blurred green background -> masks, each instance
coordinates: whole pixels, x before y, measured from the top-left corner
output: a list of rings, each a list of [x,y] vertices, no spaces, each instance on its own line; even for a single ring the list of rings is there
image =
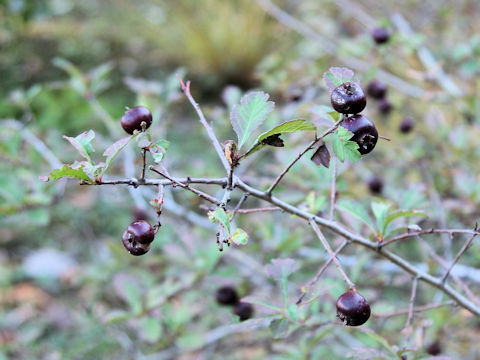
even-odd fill
[[[370,99],[365,113],[375,122],[380,133],[392,141],[380,141],[374,152],[355,164],[339,164],[337,188],[339,198],[358,200],[369,208],[372,201],[388,201],[399,208],[422,209],[429,215],[421,227],[473,228],[479,217],[480,53],[479,1],[305,1],[286,0],[274,2],[313,31],[308,38],[264,12],[271,2],[260,0],[101,0],[0,0],[0,359],[288,359],[399,358],[390,351],[403,346],[406,316],[371,319],[364,330],[344,328],[334,323],[334,301],[346,288],[332,265],[313,290],[320,298],[301,308],[307,324],[293,324],[285,335],[258,325],[236,329],[238,318],[215,302],[214,293],[219,285],[235,285],[241,296],[251,295],[269,304],[281,303],[280,287],[266,276],[263,266],[275,258],[294,258],[300,267],[289,280],[289,302],[294,304],[302,285],[314,276],[326,256],[309,228],[299,220],[279,212],[238,216],[237,221],[251,236],[248,246],[217,251],[214,232],[199,199],[179,190],[168,190],[161,228],[149,254],[135,259],[124,251],[120,235],[133,218],[154,219],[154,210],[147,204],[154,191],[113,187],[79,186],[74,180],[43,183],[38,179],[63,163],[71,163],[79,157],[61,135],[73,136],[93,128],[98,160],[106,147],[123,136],[118,123],[127,106],[147,105],[155,116],[151,134],[171,142],[164,164],[174,176],[215,177],[225,175],[192,109],[179,90],[176,74],[192,81],[192,93],[203,108],[221,141],[234,138],[227,113],[247,89],[263,89],[277,105],[264,130],[295,117],[319,121],[318,105],[329,105],[329,95],[321,78],[330,66],[353,66],[363,86],[374,78],[386,79],[392,112],[386,116],[378,110],[379,103]],[[455,359],[480,359],[477,343],[480,321],[463,309],[445,307],[416,315],[408,358],[424,358],[427,345],[439,340],[443,354]],[[354,246],[345,251],[344,265],[376,313],[408,308],[412,278],[370,252]],[[289,173],[276,195],[309,211],[327,213],[332,171],[315,166],[306,156]],[[245,161],[238,171],[244,181],[263,189],[311,140],[307,133],[286,136],[286,148],[267,149]],[[393,245],[391,250],[438,276],[442,271],[429,252],[451,259],[463,244],[463,237],[425,236],[425,242],[412,240]],[[461,259],[457,274],[476,295],[480,290],[480,251],[476,243]],[[134,146],[117,160],[109,176],[139,177],[141,161]],[[421,282],[417,297],[418,305],[449,299]],[[377,47],[368,33],[376,26],[386,26],[394,32],[390,43]],[[338,220],[370,237],[358,221],[339,212]],[[385,182],[382,194],[370,194],[367,183],[376,176]],[[404,135],[397,130],[404,117],[414,118],[414,132]],[[397,25],[395,15],[402,15],[415,32],[408,35]],[[443,68],[456,86],[442,84],[439,68]],[[436,61],[426,66],[421,49],[428,49]],[[256,318],[262,319],[270,313],[256,305]],[[336,235],[326,233],[335,246],[342,242]],[[198,186],[218,197],[222,190]],[[265,206],[250,198],[244,207]]]

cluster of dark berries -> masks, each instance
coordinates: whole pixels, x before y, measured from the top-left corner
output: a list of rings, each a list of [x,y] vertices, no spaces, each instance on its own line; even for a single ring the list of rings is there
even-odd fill
[[[359,326],[364,324],[369,318],[371,313],[370,306],[364,297],[357,293],[355,289],[350,289],[339,297],[336,304],[337,312],[337,316],[345,325],[350,326]]]
[[[367,94],[372,98],[379,101],[378,105],[378,109],[380,113],[384,115],[388,115],[393,110],[393,106],[387,98],[387,89],[386,85],[381,82],[377,80],[372,80],[367,86]]]
[[[244,321],[249,319],[253,317],[254,313],[254,309],[252,305],[248,303],[240,302],[237,292],[234,287],[228,286],[223,286],[218,288],[216,292],[216,300],[219,304],[224,305],[233,306],[233,313],[239,317],[240,321]]]
[[[347,116],[342,123],[343,127],[353,133],[352,141],[356,142],[359,146],[358,151],[362,154],[370,153],[374,148],[378,140],[378,132],[373,122],[364,116],[359,114],[366,106],[367,101],[363,90],[357,82],[345,82],[334,89],[331,94],[331,103],[333,108],[338,112]]]

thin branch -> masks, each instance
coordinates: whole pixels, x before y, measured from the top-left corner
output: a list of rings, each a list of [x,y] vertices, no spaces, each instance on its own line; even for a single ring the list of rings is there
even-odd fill
[[[80,185],[92,186],[107,185],[127,185],[135,187],[142,186],[155,186],[162,185],[167,186],[177,184],[178,182],[185,183],[226,186],[227,182],[227,178],[192,178],[189,177],[185,178],[174,178],[173,180],[155,179],[146,179],[142,182],[141,182],[134,178],[121,179],[111,180],[103,180],[95,183],[85,182],[80,182]]]
[[[318,225],[323,226],[346,239],[376,252],[380,255],[401,268],[408,273],[422,281],[427,283],[439,289],[452,299],[459,305],[468,310],[475,315],[480,316],[480,307],[459,293],[447,284],[443,284],[440,279],[422,271],[414,266],[404,259],[393,253],[385,249],[378,249],[378,242],[373,242],[357,234],[352,233],[339,224],[320,217],[299,209],[273,196],[269,196],[264,192],[258,190],[244,183],[238,178],[235,185],[242,190],[248,192],[253,196],[266,201],[283,209],[284,211],[309,221],[313,218]]]
[[[145,176],[146,160],[146,154],[147,150],[145,147],[143,150],[143,160],[142,171],[141,180],[142,182],[145,180]]]
[[[337,166],[336,158],[337,157],[333,156],[333,162],[331,187],[330,206],[330,216],[329,218],[332,222],[334,219],[335,210],[336,190],[336,186]]]
[[[388,250],[378,247],[378,243],[351,232],[338,223],[312,214],[306,211],[300,209],[264,192],[254,188],[246,184],[236,177],[234,186],[244,192],[278,207],[288,213],[309,221],[314,220],[317,224],[330,230],[345,239],[369,249],[375,252],[397,266],[418,279],[435,287],[440,290],[456,302],[460,306],[466,309],[476,316],[480,316],[480,307],[447,284],[442,282],[440,278],[431,275],[421,270],[404,259]],[[438,233],[442,232],[449,233],[478,233],[471,230],[445,229],[433,229],[423,232],[407,233],[407,237],[431,233]],[[160,183],[167,185],[178,184],[179,178],[174,181],[146,180],[144,184],[137,184],[134,180],[128,179],[123,184],[140,186],[147,185],[157,185]],[[193,182],[209,184],[214,184],[222,186],[226,186],[227,180],[225,177],[220,179],[191,179]]]
[[[405,345],[406,347],[410,339],[411,329],[411,323],[413,318],[414,310],[414,304],[417,291],[418,279],[419,278],[415,277],[412,284],[411,296],[410,298],[408,315],[405,327]]]
[[[446,260],[439,256],[427,242],[419,236],[417,238],[421,244],[428,252],[429,256],[433,258],[437,263],[441,265],[444,269],[448,269],[448,265]],[[459,287],[463,289],[463,290],[470,300],[474,302],[478,305],[480,305],[480,299],[477,298],[466,284],[457,276],[453,273],[451,273],[450,276]]]
[[[349,286],[350,289],[355,289],[355,285],[354,284],[345,273],[341,265],[336,257],[336,255],[331,248],[328,242],[321,231],[314,219],[310,219],[309,222],[314,231],[324,247],[326,249],[335,265],[342,276],[346,282]]]
[[[450,235],[457,234],[471,234],[476,236],[480,235],[480,231],[476,230],[462,229],[431,229],[423,230],[419,231],[411,232],[399,235],[381,243],[382,248],[391,243],[401,240],[422,235],[437,233],[445,233]]]
[[[194,99],[191,94],[190,89],[190,81],[186,81],[186,85],[180,77],[178,77],[182,91],[183,91],[187,98],[194,108],[199,118],[201,123],[205,128],[210,139],[226,171],[229,172],[230,170],[230,166],[226,158],[221,145],[216,136],[213,130],[206,120],[204,115],[198,103]]]
[[[408,309],[404,309],[396,311],[384,313],[374,313],[373,316],[376,317],[385,317],[383,318],[391,317],[408,314],[411,312],[415,313],[420,312],[422,312],[446,306],[451,306],[456,305],[454,301],[450,300],[442,303],[437,304],[433,304],[416,307],[415,306],[412,310],[410,307]]]
[[[320,137],[316,137],[294,160],[286,167],[274,181],[265,194],[271,195],[271,194],[275,188],[286,174],[296,162],[302,158],[305,153],[314,148],[315,144],[321,140],[326,136],[335,131],[342,122],[343,118],[342,120],[338,121],[335,125],[326,130]]]
[[[301,296],[297,299],[296,303],[297,305],[301,304],[303,300],[306,295],[310,290],[312,286],[316,284],[324,272],[328,267],[332,261],[333,257],[330,257],[325,263],[319,270],[313,279],[308,282],[307,284],[302,287],[302,292]],[[335,257],[348,245],[348,241],[344,241],[336,250],[334,253],[334,256]]]
[[[441,280],[444,284],[451,271],[460,258],[466,251],[470,246],[472,242],[477,235],[478,234],[473,234],[465,243],[461,249],[457,254],[449,267],[443,276]],[[475,232],[477,230],[476,226],[475,228]]]
[[[202,198],[210,202],[219,206],[220,206],[221,203],[215,198],[205,193],[190,187],[189,185],[184,184],[165,174],[152,167],[148,169],[157,173],[163,177],[171,181],[175,184],[187,190],[188,190]]]
[[[235,209],[230,212],[242,214],[247,214],[263,212],[280,211],[282,211],[282,209],[278,207],[264,207],[262,208],[241,209]]]

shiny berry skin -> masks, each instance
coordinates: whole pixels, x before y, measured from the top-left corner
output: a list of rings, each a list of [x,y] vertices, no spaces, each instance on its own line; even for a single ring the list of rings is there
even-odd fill
[[[125,237],[125,232],[122,238],[122,242],[126,250],[132,255],[136,256],[140,256],[146,254],[150,249],[150,244],[141,244],[137,242],[133,241],[131,241],[128,237]]]
[[[361,112],[366,106],[367,101],[364,93],[362,89],[359,84],[352,82],[347,82],[340,85],[333,90],[331,94],[331,103],[333,108],[338,112],[344,114],[356,114]]]
[[[142,244],[149,244],[154,240],[155,232],[151,225],[147,221],[143,220],[139,220],[131,223],[127,228],[123,236],[127,236],[129,235],[132,240]]]
[[[237,304],[239,299],[236,291],[233,287],[229,286],[223,286],[219,288],[218,288],[215,295],[216,299],[217,302],[222,305],[235,305]]]
[[[403,119],[399,127],[399,131],[405,134],[410,133],[414,126],[414,120],[411,118],[406,118],[404,119]]]
[[[374,194],[381,194],[383,189],[383,181],[382,179],[378,177],[374,177],[368,182],[368,186],[371,193]]]
[[[384,115],[387,115],[392,111],[393,107],[393,106],[388,100],[384,99],[379,103],[378,108],[379,112]]]
[[[379,44],[383,44],[389,41],[390,37],[390,33],[387,29],[382,27],[379,27],[372,30],[371,35],[376,44],[381,45]]]
[[[375,99],[380,100],[384,98],[387,92],[387,88],[386,85],[381,82],[377,80],[373,80],[367,84],[367,94],[371,97]]]
[[[336,305],[337,311],[337,315],[344,324],[348,326],[359,326],[365,323],[369,319],[371,312],[370,307],[367,301],[359,294],[354,290],[349,290],[338,298]]]
[[[241,322],[249,319],[254,316],[254,309],[252,305],[247,303],[240,302],[235,305],[235,306],[233,310],[233,313],[238,316],[239,316]]]
[[[151,225],[147,222],[143,220],[139,220],[131,223],[124,232],[122,236],[122,242],[127,251],[131,254],[137,256],[142,255],[149,251],[150,247],[150,243],[154,240],[155,232]]]
[[[149,128],[152,122],[152,115],[149,109],[142,106],[138,106],[131,109],[127,110],[121,119],[121,126],[127,133],[132,134],[134,133],[134,130],[142,131],[141,123],[145,122],[147,128]]]
[[[369,153],[374,149],[378,140],[378,132],[375,126],[372,121],[365,117],[361,115],[355,115],[345,119],[342,124],[343,127],[353,133],[351,140],[357,143],[359,147],[358,150],[362,155]]]

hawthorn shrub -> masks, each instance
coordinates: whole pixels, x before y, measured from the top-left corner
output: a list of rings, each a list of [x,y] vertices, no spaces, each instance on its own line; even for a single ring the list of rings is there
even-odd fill
[[[53,65],[68,76],[63,81],[38,85],[10,94],[20,118],[2,120],[0,136],[2,199],[0,204],[3,245],[1,261],[4,318],[0,323],[1,346],[7,355],[16,358],[134,358],[171,359],[196,357],[258,359],[426,358],[429,354],[468,358],[477,358],[476,337],[480,312],[478,294],[477,206],[480,194],[476,173],[478,120],[476,116],[475,65],[460,55],[476,51],[474,37],[446,57],[449,70],[458,66],[462,74],[447,74],[427,56],[425,79],[419,80],[419,71],[405,71],[406,60],[429,51],[401,16],[393,13],[390,21],[371,25],[356,37],[335,39],[336,48],[309,24],[318,4],[296,10],[305,17],[301,27],[271,1],[257,1],[271,16],[307,37],[287,54],[271,53],[257,67],[258,88],[246,92],[234,85],[224,88],[213,105],[204,99],[201,84],[184,82],[185,70],[179,69],[154,81],[127,76],[123,83],[130,92],[114,105],[109,100],[108,79],[118,77],[117,67],[108,63],[85,72],[64,58],[54,58]],[[49,120],[49,108],[61,109],[62,119]],[[455,75],[464,79],[461,89],[449,78]],[[320,45],[318,54],[306,49],[313,41]],[[215,64],[220,54],[203,50]],[[377,29],[389,30],[385,41]],[[247,83],[253,82],[249,63]]]

